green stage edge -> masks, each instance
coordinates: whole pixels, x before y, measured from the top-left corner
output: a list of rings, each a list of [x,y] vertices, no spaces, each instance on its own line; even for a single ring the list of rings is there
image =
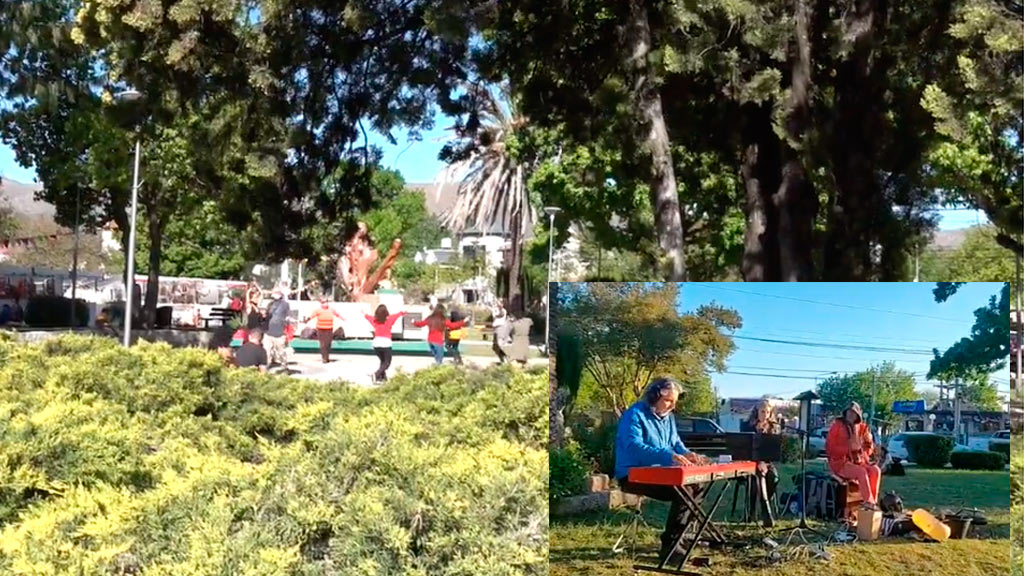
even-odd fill
[[[372,340],[334,340],[331,345],[332,352],[351,354],[375,355],[372,345]],[[424,341],[393,341],[392,350],[394,354],[408,356],[432,356],[428,343]],[[319,340],[295,338],[290,343],[291,348],[297,352],[304,353],[319,353]],[[231,344],[232,348],[241,346],[242,340],[234,339]]]

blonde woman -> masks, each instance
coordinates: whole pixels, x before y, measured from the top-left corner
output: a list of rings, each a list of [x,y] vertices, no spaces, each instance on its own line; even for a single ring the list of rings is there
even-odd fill
[[[768,527],[774,526],[774,520],[769,503],[773,500],[779,481],[779,475],[777,470],[771,462],[758,462],[754,478],[756,491],[752,491],[748,510],[753,510],[759,501],[763,519],[763,526]],[[775,435],[781,434],[781,427],[770,403],[767,399],[761,399],[753,408],[749,417],[741,426],[741,432],[752,432],[756,434]]]

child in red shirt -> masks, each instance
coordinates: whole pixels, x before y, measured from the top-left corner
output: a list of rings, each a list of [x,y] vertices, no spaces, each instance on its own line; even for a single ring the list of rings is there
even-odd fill
[[[465,320],[454,322],[447,319],[445,315],[445,309],[443,305],[438,305],[434,310],[432,314],[422,320],[414,322],[413,325],[417,327],[428,326],[428,336],[427,340],[431,351],[434,357],[435,364],[439,365],[443,363],[445,339],[445,330],[455,330],[461,328],[466,324]]]

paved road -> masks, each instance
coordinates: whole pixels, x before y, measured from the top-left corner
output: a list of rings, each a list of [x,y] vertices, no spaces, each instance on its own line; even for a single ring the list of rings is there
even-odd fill
[[[292,355],[291,371],[293,376],[323,381],[344,380],[360,386],[373,386],[373,375],[379,364],[376,355],[352,354],[332,354],[330,363],[322,364],[319,354],[300,353]],[[423,356],[407,356],[395,355],[388,374],[393,377],[397,372],[411,373],[433,366],[433,358]],[[475,367],[485,367],[498,363],[497,357],[493,355],[485,356],[463,356],[463,361],[467,365]],[[547,366],[547,358],[531,358],[528,364],[532,366],[536,365]],[[450,364],[453,360],[446,358],[445,362]],[[272,372],[278,372],[275,367]]]

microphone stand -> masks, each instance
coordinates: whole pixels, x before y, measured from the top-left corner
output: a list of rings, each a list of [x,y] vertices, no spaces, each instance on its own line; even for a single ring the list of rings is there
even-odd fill
[[[789,546],[794,536],[798,536],[801,541],[805,544],[809,544],[803,532],[810,532],[824,539],[825,535],[809,526],[806,521],[806,505],[807,493],[806,470],[806,458],[807,432],[803,430],[786,426],[785,428],[796,432],[800,438],[801,444],[801,479],[802,483],[800,509],[801,512],[799,525],[782,530],[779,534],[789,533],[789,537],[786,540],[785,545]]]

